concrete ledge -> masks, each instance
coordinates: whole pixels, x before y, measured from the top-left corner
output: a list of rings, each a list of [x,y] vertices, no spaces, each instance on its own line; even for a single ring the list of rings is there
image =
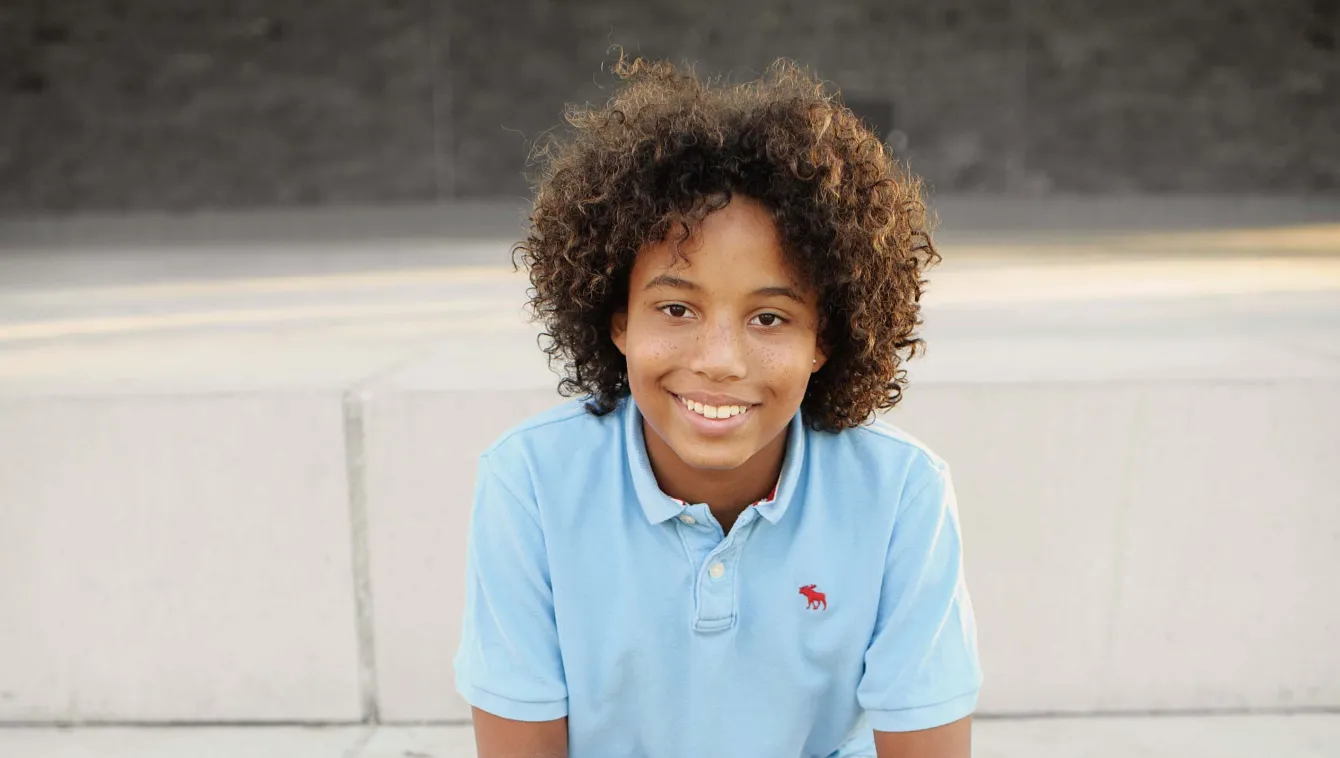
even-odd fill
[[[1330,463],[1340,452],[1340,383],[1282,382],[1257,385],[1198,382],[924,386],[890,417],[946,457],[955,472],[983,659],[989,677],[980,706],[987,713],[1316,707],[1340,705],[1340,607],[1330,600],[1340,568],[1339,470]]]
[[[0,649],[0,722],[355,719],[360,718],[346,468],[339,393],[308,393],[89,398],[0,398]]]

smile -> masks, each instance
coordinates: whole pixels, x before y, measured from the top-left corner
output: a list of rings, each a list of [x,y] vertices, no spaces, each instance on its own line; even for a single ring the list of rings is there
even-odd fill
[[[706,419],[719,420],[726,420],[749,413],[751,406],[747,405],[728,405],[716,406],[708,405],[682,397],[673,395],[687,410]]]

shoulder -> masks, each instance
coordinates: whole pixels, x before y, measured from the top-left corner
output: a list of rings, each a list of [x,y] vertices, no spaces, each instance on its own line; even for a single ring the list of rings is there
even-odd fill
[[[484,452],[483,456],[505,455],[529,444],[566,434],[589,432],[589,427],[609,419],[612,414],[599,418],[586,409],[586,400],[578,399],[568,401],[524,419],[501,434]]]
[[[927,445],[907,432],[884,420],[876,420],[867,424],[838,432],[811,432],[808,443],[829,470],[840,473],[844,482],[861,482],[880,491],[897,491],[909,496],[928,486],[946,481],[949,475],[949,464]]]
[[[811,432],[808,442],[822,455],[836,456],[860,463],[878,463],[882,467],[905,465],[909,473],[924,474],[947,471],[948,463],[924,443],[905,431],[883,420],[876,420],[867,424],[835,433],[827,432]]]
[[[598,416],[588,410],[586,399],[575,399],[527,418],[501,434],[480,456],[481,466],[514,484],[527,481],[533,484],[556,477],[560,477],[575,466],[580,467],[583,458],[589,459],[600,455],[600,451],[619,438],[622,406],[609,414]]]

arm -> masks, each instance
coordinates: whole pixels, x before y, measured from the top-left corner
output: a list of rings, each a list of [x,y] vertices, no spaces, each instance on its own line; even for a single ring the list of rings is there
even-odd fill
[[[480,463],[468,543],[466,598],[461,643],[455,659],[457,689],[472,706],[478,757],[483,758],[567,758],[567,692],[558,638],[549,565],[542,520],[525,472],[509,460],[497,461],[484,457]]]
[[[542,722],[515,721],[497,716],[474,707],[473,722],[478,758],[567,758],[567,718]]]
[[[858,689],[858,698],[874,730],[879,758],[966,758],[970,753],[971,719],[981,682],[974,615],[963,576],[961,540],[955,494],[947,469],[935,466],[909,484],[912,495],[900,498],[888,550],[875,631],[866,653],[866,669]]]
[[[945,725],[912,732],[875,732],[875,744],[878,758],[971,758],[971,717],[966,717]]]

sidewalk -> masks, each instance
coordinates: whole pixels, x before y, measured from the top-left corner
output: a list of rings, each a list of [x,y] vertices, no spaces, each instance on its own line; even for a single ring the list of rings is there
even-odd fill
[[[1092,718],[982,719],[974,727],[974,755],[980,758],[1335,758],[1340,755],[1340,718],[1340,714],[1110,717]],[[24,758],[473,758],[471,730],[466,726],[388,726],[379,728],[351,726],[347,727],[95,727],[65,729],[0,727],[0,757]]]

